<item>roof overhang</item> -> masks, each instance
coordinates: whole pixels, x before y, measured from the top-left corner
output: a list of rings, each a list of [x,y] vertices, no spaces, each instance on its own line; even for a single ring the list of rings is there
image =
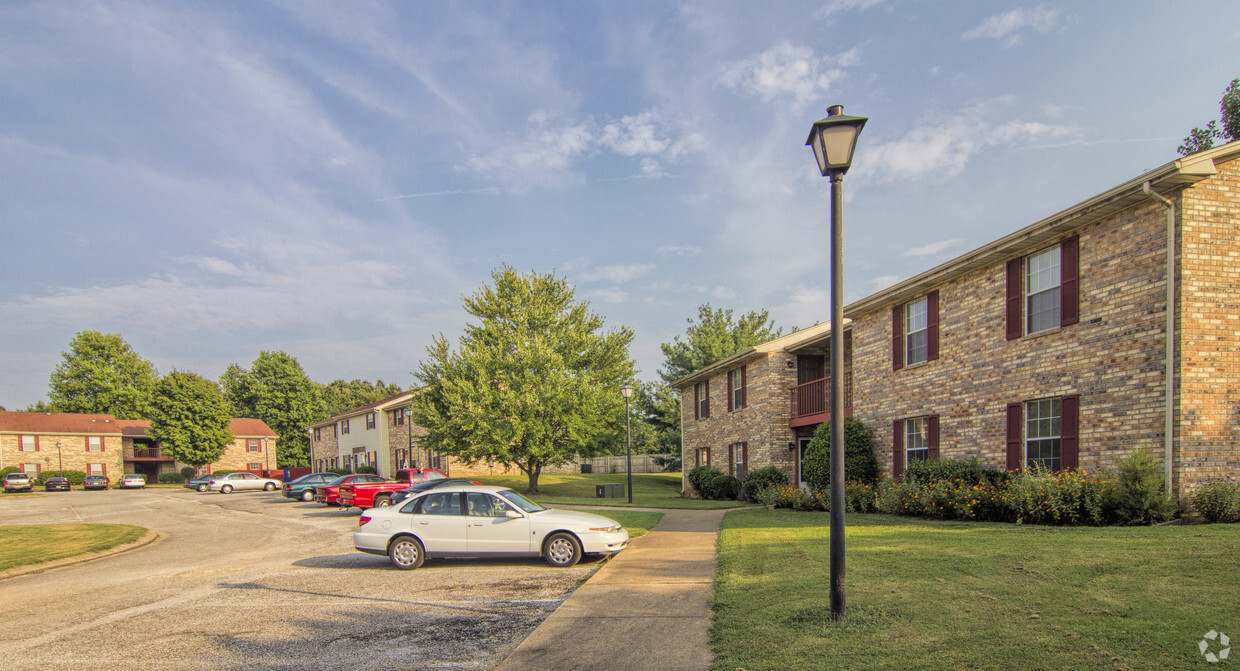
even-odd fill
[[[671,388],[681,389],[710,378],[719,373],[761,358],[772,352],[786,351],[790,352],[825,343],[830,337],[830,322],[824,322],[791,333],[746,349],[685,376],[670,383]],[[844,319],[844,330],[850,328],[851,320]]]

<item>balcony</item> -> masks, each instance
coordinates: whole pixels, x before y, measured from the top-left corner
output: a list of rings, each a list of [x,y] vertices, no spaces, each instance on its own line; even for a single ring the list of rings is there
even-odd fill
[[[132,458],[128,458],[125,460],[144,461],[172,461],[172,458],[164,455],[161,447],[144,447],[134,446]]]
[[[830,376],[791,387],[790,418],[790,428],[820,423],[830,419]],[[852,405],[852,371],[847,369],[844,373],[843,386],[844,397],[843,403],[846,416],[851,415]]]

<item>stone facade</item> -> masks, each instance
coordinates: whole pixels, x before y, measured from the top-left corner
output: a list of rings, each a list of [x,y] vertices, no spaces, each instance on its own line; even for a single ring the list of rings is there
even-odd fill
[[[8,412],[0,412],[0,468],[13,467],[28,471],[33,467],[34,474],[64,469],[100,474],[116,480],[123,472],[123,457],[122,434],[111,415],[78,415]]]
[[[352,469],[362,465],[372,465],[380,475],[390,476],[402,468],[437,468],[446,473],[447,460],[434,453],[427,453],[420,448],[420,437],[426,433],[423,428],[410,423],[406,413],[412,398],[412,392],[403,392],[378,401],[349,410],[310,426],[311,466],[316,471],[341,468]],[[413,433],[411,441],[409,432],[411,427]]]
[[[1141,192],[1144,179],[1176,206],[1176,328],[1173,349],[1175,381],[1173,488],[1188,492],[1207,480],[1240,476],[1240,244],[1240,146],[1238,142],[1163,167],[961,257],[844,308],[851,347],[844,354],[852,376],[851,412],[874,431],[880,463],[889,476],[895,473],[897,421],[934,416],[940,458],[976,458],[996,468],[1008,466],[1009,406],[1041,399],[1070,398],[1077,404],[1079,469],[1109,469],[1136,447],[1147,447],[1158,457],[1164,453],[1166,394],[1166,206]],[[802,343],[785,337],[755,349],[770,351],[748,363],[756,384],[749,391],[749,406],[739,414],[720,411],[714,389],[724,389],[726,371],[718,364],[676,382],[681,392],[684,470],[693,468],[696,448],[711,447],[713,466],[728,444],[748,440],[750,468],[773,463],[795,476],[795,456],[786,444],[813,427],[790,427],[788,388],[797,381],[774,364],[791,357]],[[1009,262],[1059,245],[1076,250],[1078,317],[1059,326],[1010,339],[1005,328]],[[937,358],[906,366],[893,363],[893,309],[933,293],[937,298]],[[711,383],[712,411],[709,420],[694,419],[694,384],[708,377]],[[762,420],[742,417],[756,405]],[[724,369],[741,361],[735,357],[721,363]]]

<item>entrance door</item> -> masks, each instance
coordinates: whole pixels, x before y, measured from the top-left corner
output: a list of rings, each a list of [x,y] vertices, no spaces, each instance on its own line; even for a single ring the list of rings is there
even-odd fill
[[[808,437],[799,437],[798,442],[797,479],[801,488],[807,488],[807,483],[803,473],[803,466],[807,448],[812,438]]]

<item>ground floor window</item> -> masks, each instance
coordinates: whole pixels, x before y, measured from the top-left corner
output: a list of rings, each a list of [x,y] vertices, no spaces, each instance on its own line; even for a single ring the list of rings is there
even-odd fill
[[[747,442],[740,442],[729,445],[729,474],[741,480],[744,480],[744,475],[747,469]]]
[[[915,461],[925,461],[929,455],[928,416],[905,419],[905,439],[906,463],[910,464]]]
[[[23,472],[31,478],[37,478],[40,471],[40,465],[36,463],[23,463],[21,466]]]
[[[87,463],[87,475],[105,476],[107,475],[106,468],[106,464],[96,463]]]
[[[1037,467],[1052,471],[1075,469],[1078,465],[1080,396],[1075,394],[1010,403],[1007,407],[1007,468],[1012,471]]]
[[[1039,466],[1045,470],[1054,471],[1062,469],[1061,440],[1061,404],[1058,398],[1025,402],[1025,431],[1026,465],[1031,468]]]
[[[248,465],[248,469],[253,471],[262,470],[262,462],[250,462]]]

